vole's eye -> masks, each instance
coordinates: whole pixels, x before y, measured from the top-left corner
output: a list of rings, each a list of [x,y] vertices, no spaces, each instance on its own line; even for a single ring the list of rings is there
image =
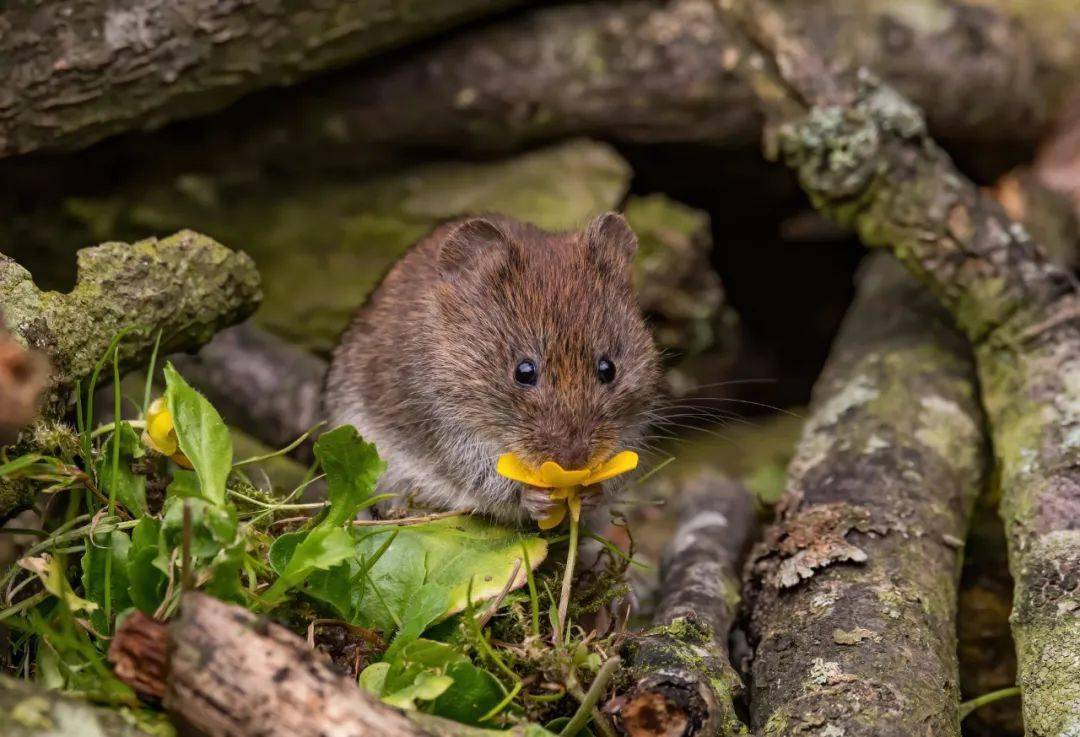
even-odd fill
[[[614,380],[616,373],[616,369],[613,362],[606,358],[602,358],[598,361],[597,368],[597,375],[600,382],[604,384],[610,383]]]
[[[530,359],[524,359],[519,362],[515,369],[514,376],[516,382],[522,385],[528,386],[532,386],[536,385],[538,378],[538,371],[534,362]]]

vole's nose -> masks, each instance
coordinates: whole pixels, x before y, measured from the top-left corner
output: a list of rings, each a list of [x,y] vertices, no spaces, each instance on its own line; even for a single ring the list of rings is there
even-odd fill
[[[589,445],[583,438],[567,438],[555,453],[553,458],[563,469],[572,470],[584,468],[590,459],[590,450]]]

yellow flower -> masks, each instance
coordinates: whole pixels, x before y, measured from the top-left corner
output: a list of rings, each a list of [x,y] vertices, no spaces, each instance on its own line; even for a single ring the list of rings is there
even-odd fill
[[[143,433],[142,438],[144,445],[159,453],[168,456],[179,465],[189,469],[193,467],[189,460],[179,449],[178,439],[172,416],[163,397],[159,397],[153,401],[147,411],[146,422],[146,428]]]
[[[593,469],[564,469],[555,461],[546,461],[536,469],[529,468],[514,452],[500,455],[497,466],[497,472],[506,478],[536,487],[555,490],[550,493],[551,500],[566,500],[566,506],[560,505],[547,517],[537,523],[541,529],[552,529],[562,522],[568,508],[575,523],[579,520],[581,504],[580,493],[584,489],[635,469],[638,464],[638,455],[632,451],[623,451]]]

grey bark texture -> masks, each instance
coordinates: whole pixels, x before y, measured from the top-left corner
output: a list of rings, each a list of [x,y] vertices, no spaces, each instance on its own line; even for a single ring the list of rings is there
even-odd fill
[[[746,584],[750,637],[754,650],[750,704],[754,728],[766,737],[803,734],[890,737],[959,735],[955,615],[961,551],[971,510],[983,484],[988,459],[970,349],[931,294],[886,255],[863,265],[857,296],[814,391],[808,421],[788,472],[787,486],[778,517],[750,556]]]
[[[289,84],[317,72],[514,4],[513,0],[421,0],[405,3],[387,0],[308,2],[219,2],[215,0],[63,0],[43,3],[6,2],[0,9],[0,157],[45,148],[78,148],[124,130],[155,127],[169,120],[190,117],[222,108],[246,92],[266,86]]]
[[[606,707],[619,733],[633,737],[652,737],[747,734],[735,711],[733,699],[742,693],[742,682],[730,664],[727,640],[740,601],[738,571],[742,553],[756,526],[754,503],[745,488],[705,465],[677,481],[675,496],[680,506],[679,523],[662,559],[659,589],[662,596],[653,619],[653,627],[640,635],[630,637],[623,648],[627,668],[617,681],[615,694]]]
[[[112,737],[149,737],[150,733],[135,727],[115,711],[95,706],[88,702],[37,686],[28,682],[0,675],[0,733],[7,737],[85,737],[89,735],[108,735]]]
[[[728,24],[711,0],[641,0],[623,3],[582,3],[529,10],[357,72],[335,75],[295,94],[289,103],[240,108],[228,128],[236,131],[234,149],[246,148],[254,159],[270,156],[285,163],[318,159],[329,163],[362,162],[386,146],[486,150],[501,150],[569,135],[585,135],[626,142],[697,142],[723,146],[751,145],[760,135],[761,117],[752,91],[736,72],[739,53]],[[935,135],[962,140],[1037,141],[1080,78],[1080,47],[1071,41],[1080,31],[1080,6],[1067,2],[917,0],[903,3],[866,3],[855,0],[804,0],[783,3],[784,13],[833,60],[870,67],[924,107]]]
[[[1001,487],[1001,513],[1008,538],[1010,568],[1015,581],[1012,626],[1017,652],[1026,733],[1031,737],[1053,737],[1080,732],[1080,334],[1080,291],[1070,272],[1054,263],[1023,228],[1009,219],[997,202],[966,179],[929,137],[922,115],[899,94],[863,71],[853,80],[827,68],[821,55],[790,29],[772,5],[754,0],[736,4],[749,34],[767,55],[742,68],[779,124],[771,138],[771,149],[794,169],[815,206],[854,228],[866,245],[888,248],[935,293],[972,344]]]

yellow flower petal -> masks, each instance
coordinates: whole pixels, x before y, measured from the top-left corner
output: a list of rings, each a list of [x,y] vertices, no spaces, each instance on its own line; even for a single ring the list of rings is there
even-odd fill
[[[178,440],[175,432],[172,418],[170,413],[165,411],[148,420],[147,427],[147,433],[153,442],[157,450],[166,455],[170,455],[177,451]]]
[[[549,530],[558,526],[564,519],[566,512],[566,507],[560,504],[546,517],[538,522],[538,525],[541,530]]]
[[[545,482],[538,473],[529,468],[513,453],[505,453],[499,457],[496,470],[501,475],[509,479],[523,483],[544,488],[551,488],[551,485]]]
[[[553,500],[564,500],[568,498],[572,490],[570,487],[564,487],[553,490],[549,495],[549,498]]]
[[[579,494],[573,491],[567,499],[567,505],[569,508],[573,521],[577,523],[580,519],[581,511],[581,500]]]
[[[638,455],[632,451],[624,451],[617,454],[599,467],[588,476],[587,480],[583,481],[583,485],[589,485],[596,484],[622,474],[636,469],[639,461]]]
[[[557,463],[553,461],[547,461],[540,466],[539,473],[542,479],[551,486],[558,488],[573,486],[580,484],[590,473],[588,469],[574,470],[565,470]]]
[[[182,452],[175,452],[169,456],[177,465],[190,470],[194,468],[193,464],[190,461]]]

